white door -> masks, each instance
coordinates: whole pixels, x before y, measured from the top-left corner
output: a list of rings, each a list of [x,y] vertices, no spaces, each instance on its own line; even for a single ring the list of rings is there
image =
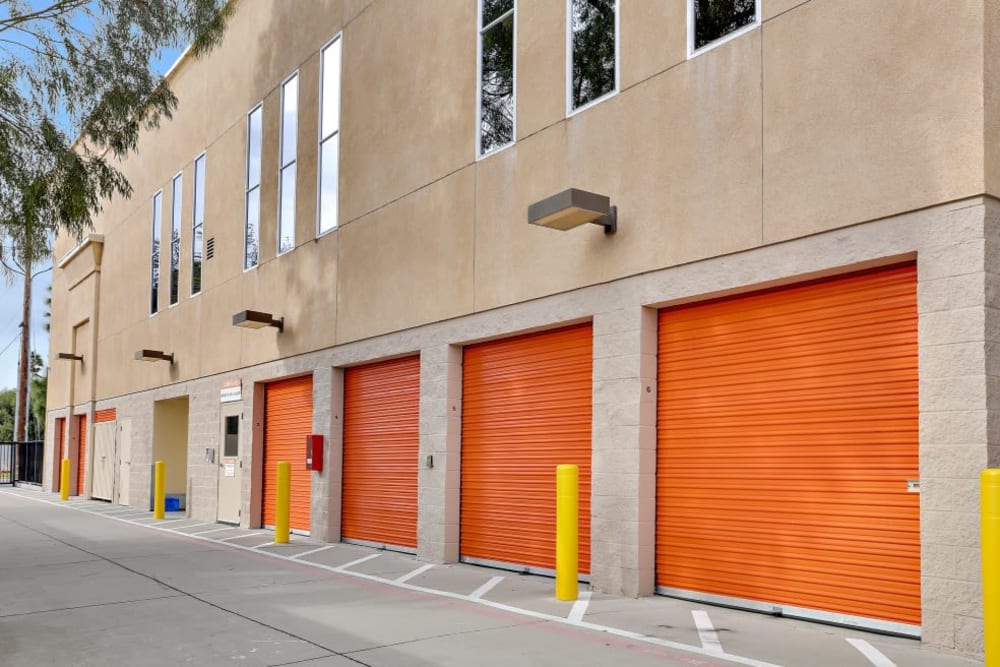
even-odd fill
[[[126,419],[118,422],[119,436],[118,459],[118,482],[117,503],[123,505],[129,505],[130,478],[131,466],[131,420]]]
[[[115,421],[94,423],[94,449],[92,465],[93,477],[91,497],[111,501],[113,496],[115,453],[115,435],[117,430],[116,422]]]
[[[241,488],[241,472],[239,456],[240,424],[241,416],[238,412],[228,414],[223,408],[220,429],[221,456],[218,457],[218,498],[217,521],[238,524],[240,520]]]

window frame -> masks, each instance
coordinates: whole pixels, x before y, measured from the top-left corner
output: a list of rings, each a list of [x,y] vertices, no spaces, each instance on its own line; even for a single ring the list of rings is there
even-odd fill
[[[512,8],[495,19],[486,26],[482,26],[483,10],[483,0],[477,0],[477,56],[476,79],[476,133],[475,142],[477,161],[502,151],[517,143],[517,137],[517,44],[518,28],[517,24],[518,8],[518,0],[513,0]],[[487,30],[506,18],[510,14],[512,18],[513,27],[512,36],[512,105],[513,111],[511,140],[505,144],[493,148],[486,152],[482,151],[482,57],[483,35]]]
[[[180,301],[180,259],[182,231],[183,175],[183,170],[171,177],[171,208],[170,231],[170,248],[168,280],[168,309],[177,305]],[[173,281],[174,243],[173,234],[175,227],[175,221],[177,233],[177,288],[176,293],[177,299],[173,301],[174,287]],[[178,202],[178,187],[180,200]]]
[[[250,153],[251,143],[250,139],[251,121],[253,114],[259,111],[260,117],[261,155],[263,151],[263,101],[259,101],[246,114],[246,126],[247,135],[245,151],[244,205],[244,222],[243,229],[244,235],[243,272],[254,270],[260,265],[260,200],[259,195],[261,187],[261,181],[263,166],[262,154],[258,166],[258,182],[251,188],[250,181]],[[249,196],[255,189],[258,193],[257,220],[257,259],[251,267],[247,265],[248,254],[247,237],[247,227],[249,220]]]
[[[339,229],[340,210],[339,187],[340,165],[339,161],[340,153],[340,141],[342,116],[343,66],[343,32],[340,32],[320,48],[320,55],[317,136],[317,171],[316,194],[316,233],[318,237]],[[335,137],[337,141],[337,173],[338,177],[337,198],[337,214],[331,226],[324,230],[322,226],[323,145]],[[338,121],[336,130],[325,137],[323,135],[323,114],[325,107],[325,52],[337,42],[340,42],[340,68],[337,79],[337,91]]]
[[[295,233],[296,217],[295,206],[297,199],[294,192],[298,182],[297,166],[299,117],[300,85],[299,70],[296,70],[282,81],[279,87],[280,91],[278,158],[277,206],[276,221],[276,256],[281,256],[295,249],[296,245],[296,237]],[[294,78],[295,82],[296,105],[294,134],[295,138],[295,155],[288,163],[283,163],[285,128],[285,103],[286,87]],[[283,178],[285,170],[293,167],[295,171],[293,186],[293,197],[291,231],[291,247],[283,251],[281,249],[283,188]]]
[[[189,291],[189,299],[198,296],[204,291],[201,285],[204,278],[204,212],[205,182],[200,190],[198,186],[198,165],[200,160],[203,181],[206,177],[207,159],[207,151],[203,151],[194,159],[193,166],[192,218],[191,230],[192,234],[191,243],[191,271]],[[194,273],[195,269],[195,246],[199,227],[202,234],[202,245],[201,252],[202,258],[200,267],[199,286],[198,291],[195,291]],[[200,192],[202,200],[201,221],[198,220],[198,198]]]
[[[697,49],[694,48],[695,32],[695,23],[694,0],[687,0],[687,60],[710,51],[760,26],[762,22],[761,14],[762,10],[762,0],[754,0],[755,6],[755,16],[754,21]]]
[[[162,207],[163,189],[159,188],[153,195],[152,200],[151,238],[150,255],[151,262],[149,276],[150,280],[148,296],[149,317],[154,317],[160,312],[159,303],[160,280],[161,272],[160,261],[162,253]],[[156,297],[156,303],[154,309],[153,297],[154,293]],[[154,271],[156,285],[154,290],[153,284],[154,280]]]
[[[621,45],[620,18],[621,0],[614,0],[615,6],[615,25],[614,29],[615,51],[615,84],[612,90],[578,107],[573,108],[572,90],[573,52],[573,28],[572,21],[574,0],[566,0],[566,117],[571,117],[619,94],[621,82]]]

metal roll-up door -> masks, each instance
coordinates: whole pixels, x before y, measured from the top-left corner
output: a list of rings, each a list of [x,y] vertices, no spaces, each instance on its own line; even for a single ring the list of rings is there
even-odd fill
[[[656,579],[660,592],[738,604],[796,615],[912,634],[918,633],[921,619],[919,515],[918,474],[918,358],[915,266],[906,265],[663,310],[659,318]]]
[[[344,539],[415,549],[417,545],[417,484],[419,453],[419,428],[420,368],[419,355],[346,369],[344,379],[344,429],[343,452],[342,531]]]
[[[312,432],[312,376],[307,376],[267,383],[265,391],[265,415],[263,505],[263,524],[273,526],[275,522],[276,483],[277,463],[281,461],[289,461],[291,470],[290,529],[307,533],[310,529],[311,471],[305,469],[306,436]]]
[[[53,492],[61,492],[61,471],[62,461],[67,456],[65,440],[65,418],[55,418],[55,436],[54,449],[58,458],[58,462],[53,471]]]
[[[555,568],[555,472],[557,464],[578,464],[580,472],[579,569],[588,574],[590,562],[590,496],[592,376],[592,326],[587,324],[468,346],[464,350],[461,473],[460,553],[463,559],[474,562],[518,566],[547,572]]]
[[[87,419],[86,415],[80,415],[77,417],[78,423],[78,460],[76,486],[76,495],[85,496],[85,475],[86,455],[87,449],[86,445],[87,425]]]

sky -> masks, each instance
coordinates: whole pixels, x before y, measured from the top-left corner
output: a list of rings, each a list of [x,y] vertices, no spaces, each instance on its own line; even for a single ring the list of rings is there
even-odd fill
[[[18,275],[11,285],[0,275],[0,390],[16,388],[19,350],[17,339],[22,316],[21,310],[23,285]],[[45,322],[44,313],[48,310],[44,301],[49,297],[48,288],[51,282],[51,271],[46,271],[34,279],[33,284],[30,345],[32,350],[40,354],[48,366],[48,335],[44,328]],[[152,64],[153,69],[164,75],[181,54],[182,48],[163,49],[158,58]],[[37,267],[37,273],[47,267]]]

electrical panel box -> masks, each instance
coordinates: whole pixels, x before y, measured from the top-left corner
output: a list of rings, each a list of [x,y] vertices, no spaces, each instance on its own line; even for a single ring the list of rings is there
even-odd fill
[[[323,467],[323,435],[309,434],[306,439],[306,470],[322,471]]]

